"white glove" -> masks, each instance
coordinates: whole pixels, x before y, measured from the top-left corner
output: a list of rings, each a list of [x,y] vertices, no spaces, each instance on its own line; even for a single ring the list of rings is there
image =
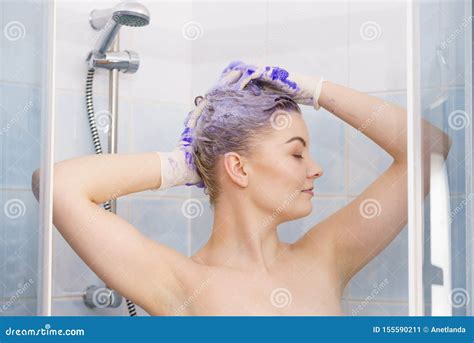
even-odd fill
[[[191,134],[203,110],[207,104],[207,100],[203,99],[197,106],[195,110],[189,113],[185,121],[185,128],[181,134],[179,142],[176,148],[170,152],[159,152],[161,163],[161,184],[159,190],[175,186],[185,185],[190,186],[195,185],[200,188],[204,188],[204,184],[196,169],[192,156],[192,136]]]
[[[297,103],[312,106],[317,110],[321,109],[318,101],[321,93],[322,85],[325,80],[322,76],[310,76],[294,73],[290,73],[284,69],[276,66],[254,66],[238,61],[234,61],[224,70],[241,71],[242,75],[240,79],[235,83],[238,90],[242,90],[251,80],[258,80],[268,84],[270,86],[287,94]]]

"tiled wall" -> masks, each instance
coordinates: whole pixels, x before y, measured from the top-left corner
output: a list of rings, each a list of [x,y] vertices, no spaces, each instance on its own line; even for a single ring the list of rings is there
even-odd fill
[[[151,25],[141,28],[123,28],[121,32],[121,49],[135,50],[141,55],[141,66],[136,74],[120,74],[120,90],[118,151],[128,153],[172,149],[181,130],[184,117],[191,108],[194,97],[205,93],[228,62],[237,59],[256,64],[276,64],[291,71],[323,75],[330,80],[371,94],[406,107],[406,10],[404,1],[347,1],[282,2],[168,2],[142,1],[151,11]],[[314,212],[308,217],[280,226],[280,238],[291,243],[309,228],[349,202],[371,183],[390,165],[392,158],[372,141],[327,111],[303,108],[312,143],[310,149],[312,156],[324,168],[324,176],[316,182],[319,194],[313,198]],[[105,8],[116,2],[57,1],[56,73],[56,112],[55,161],[94,153],[88,128],[84,97],[86,68],[85,57],[92,47],[96,34],[86,21],[92,8]],[[207,199],[199,188],[179,187],[165,191],[147,191],[118,198],[118,213],[147,235],[176,249],[189,256],[195,253],[208,239],[213,218]],[[406,315],[408,294],[407,233],[406,227],[390,245],[355,276],[345,290],[343,305],[347,315]],[[426,38],[422,39],[424,108],[440,96],[440,85],[446,86],[449,96],[446,111],[463,107],[464,80],[458,76],[463,69],[462,33],[443,51],[451,68],[441,69],[436,56],[436,46],[462,22],[462,4],[431,1],[422,3],[422,26]],[[59,233],[54,231],[54,290],[53,315],[127,315],[126,308],[91,311],[83,305],[81,295],[87,286],[103,284],[70,248]],[[464,156],[462,132],[451,130],[457,137],[450,157],[450,182],[455,182],[452,202],[459,203],[464,195],[462,160]],[[99,69],[94,87],[96,113],[103,113],[107,110],[108,74]],[[199,200],[197,216],[183,214],[190,198]],[[436,114],[426,113],[427,118],[448,131],[445,114],[438,123]],[[464,223],[456,222],[455,244],[461,244]],[[365,301],[385,278],[388,282],[371,301]],[[102,130],[101,135],[104,148],[107,134]],[[461,288],[464,281],[462,274],[457,282]]]

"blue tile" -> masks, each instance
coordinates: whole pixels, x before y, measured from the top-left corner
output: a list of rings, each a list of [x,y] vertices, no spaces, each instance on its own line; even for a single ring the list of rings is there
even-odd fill
[[[125,199],[123,203],[129,203],[131,219],[128,221],[147,236],[174,249],[186,255],[188,254],[188,222],[190,219],[186,217],[185,209],[189,209],[186,205],[186,200],[181,200],[163,199],[148,197],[130,196]]]
[[[368,296],[372,296],[377,301],[385,300],[396,301],[406,301],[408,298],[408,231],[406,226],[385,249],[363,267],[351,280],[347,286],[345,295],[350,298],[364,299]]]
[[[36,316],[39,309],[37,299],[14,298],[10,298],[5,301],[0,301],[0,316]]]
[[[440,66],[437,51],[440,43],[439,28],[440,19],[439,6],[439,1],[420,1],[420,34],[422,38],[420,41],[420,55],[423,62],[420,64],[421,74],[421,87],[431,87],[439,85],[441,80]]]
[[[336,117],[332,114],[325,110],[315,111],[302,105],[303,117],[306,123],[310,137],[311,142],[309,147],[311,156],[323,169],[323,175],[315,181],[315,185],[319,190],[320,194],[344,194],[344,170],[346,166],[344,156],[344,128],[343,121]]]
[[[471,49],[465,42],[465,35],[469,29],[472,21],[470,17],[472,13],[467,12],[468,7],[466,1],[440,1],[439,9],[440,15],[440,25],[439,29],[440,37],[440,44],[444,47],[443,54],[449,67],[442,69],[442,84],[448,86],[453,85],[466,84],[464,79],[466,64],[464,63],[465,51],[467,46]],[[468,8],[471,10],[472,6]]]
[[[467,172],[465,168],[465,161],[467,156],[466,145],[466,131],[471,129],[472,121],[472,116],[470,117],[465,113],[466,109],[464,101],[464,87],[460,88],[452,89],[449,92],[449,100],[446,104],[445,113],[443,116],[444,125],[442,129],[449,134],[453,141],[447,160],[447,165],[450,193],[457,193],[462,194],[466,192],[466,182]]]
[[[39,92],[38,89],[28,86],[0,83],[0,118],[1,122],[0,135],[0,146],[2,154],[2,162],[0,172],[0,186],[12,188],[30,188],[32,172],[38,167],[41,149],[40,106]]]
[[[31,192],[22,190],[14,191],[1,190],[0,193],[0,202],[2,214],[0,217],[0,272],[0,297],[25,296],[35,296],[38,283],[38,243],[39,239],[38,230],[38,224],[39,212],[38,203]]]
[[[197,216],[198,212],[190,218],[191,234],[191,256],[201,249],[207,242],[211,236],[214,219],[214,214],[210,207],[208,199],[198,198],[193,197],[189,204],[194,203],[197,209],[202,209],[202,214]]]
[[[42,63],[42,58],[44,58],[47,29],[46,24],[45,3],[38,1],[7,1],[2,3],[3,7],[0,19],[0,26],[5,34],[2,34],[0,38],[2,46],[2,63],[9,68],[0,68],[0,79],[39,85],[42,79],[44,63]]]

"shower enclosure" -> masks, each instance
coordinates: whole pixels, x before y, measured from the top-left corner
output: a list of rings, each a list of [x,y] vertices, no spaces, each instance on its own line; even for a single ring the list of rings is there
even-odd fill
[[[142,1],[154,19],[139,32],[131,29],[120,32],[120,45],[140,51],[141,71],[133,75],[121,74],[118,107],[117,152],[128,153],[172,149],[181,130],[184,117],[196,96],[203,94],[230,60],[241,60],[256,64],[274,64],[300,72],[315,73],[407,108],[409,154],[408,177],[409,190],[408,199],[399,199],[408,205],[408,224],[395,240],[351,280],[343,295],[343,310],[348,315],[472,315],[474,293],[472,231],[473,219],[472,150],[472,1],[321,1],[307,2],[180,2]],[[89,285],[105,285],[80,259],[52,225],[52,166],[54,162],[94,152],[88,125],[85,92],[86,57],[98,35],[87,22],[92,9],[113,7],[118,1],[85,1],[8,0],[0,2],[0,143],[1,147],[0,192],[0,315],[127,315],[126,303],[118,308],[87,308],[82,297]],[[312,139],[311,154],[324,168],[325,174],[316,184],[320,191],[313,199],[313,213],[308,217],[280,226],[279,235],[283,241],[293,242],[314,224],[348,203],[389,166],[390,157],[364,135],[327,112],[302,108]],[[149,191],[117,199],[116,211],[145,234],[189,256],[205,244],[213,219],[205,196],[199,189],[182,186],[166,191]],[[422,117],[449,134],[453,141],[446,163],[435,154],[429,156],[431,194],[423,198],[421,187],[424,166],[419,144],[426,134],[419,129]],[[108,71],[99,70],[94,79],[94,106],[100,140],[105,147],[111,134],[110,125]],[[31,173],[39,167],[41,171],[40,198],[36,200],[31,190]],[[308,44],[308,34],[315,43]],[[147,314],[138,308],[139,315]]]

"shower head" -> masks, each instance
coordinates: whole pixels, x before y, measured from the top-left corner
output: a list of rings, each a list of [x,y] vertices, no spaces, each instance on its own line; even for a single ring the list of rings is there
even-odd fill
[[[109,48],[116,36],[122,25],[135,27],[139,27],[148,25],[150,20],[150,14],[146,7],[139,3],[134,1],[129,2],[121,2],[111,9],[95,10],[91,12],[89,20],[92,27],[97,30],[101,30],[101,34],[95,46],[94,50],[103,55]]]

